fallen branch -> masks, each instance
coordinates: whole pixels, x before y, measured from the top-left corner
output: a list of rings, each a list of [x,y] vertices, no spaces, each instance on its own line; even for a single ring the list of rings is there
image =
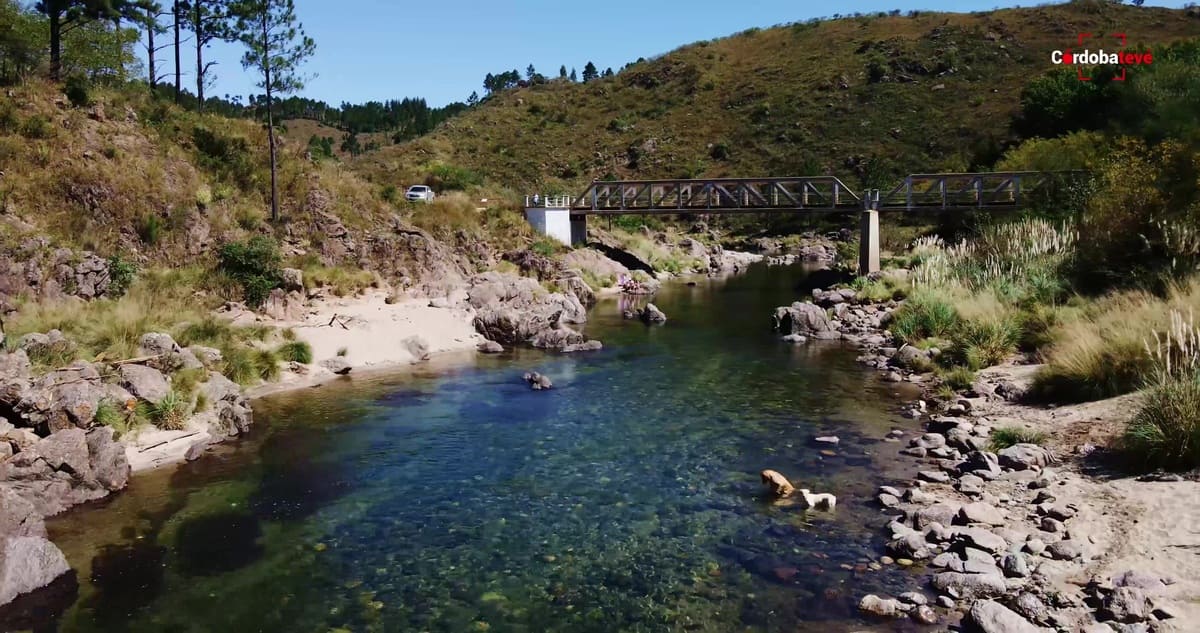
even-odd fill
[[[112,361],[107,364],[114,366],[119,366],[129,364],[139,364],[159,358],[160,354],[132,358],[116,361]]]
[[[349,329],[345,324],[345,323],[338,319],[338,315],[334,314],[331,319],[327,326],[332,326],[335,322],[344,329],[348,330]]]
[[[184,435],[162,441],[152,445],[139,449],[139,454],[166,444],[190,437],[200,434],[200,431],[196,431]]]

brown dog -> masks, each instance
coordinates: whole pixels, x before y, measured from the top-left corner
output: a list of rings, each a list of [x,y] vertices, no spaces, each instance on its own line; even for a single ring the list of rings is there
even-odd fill
[[[778,472],[773,470],[763,470],[761,473],[761,479],[763,484],[769,487],[771,493],[777,497],[785,497],[791,494],[795,490],[791,483],[784,476]]]

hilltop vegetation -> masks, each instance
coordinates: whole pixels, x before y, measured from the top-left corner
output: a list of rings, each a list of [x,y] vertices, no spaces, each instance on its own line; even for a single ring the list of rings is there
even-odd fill
[[[723,39],[693,44],[582,84],[559,79],[499,93],[416,141],[363,154],[353,166],[373,181],[419,182],[435,165],[449,165],[476,173],[497,189],[574,193],[591,179],[720,176],[834,174],[849,178],[848,185],[888,186],[900,174],[990,168],[1007,147],[1043,131],[1020,126],[1018,119],[1025,84],[1051,70],[1049,51],[1069,46],[1078,32],[1127,32],[1133,45],[1159,47],[1178,39],[1200,35],[1200,13],[1087,0],[1065,4],[964,14],[923,13],[843,18],[748,31]]]

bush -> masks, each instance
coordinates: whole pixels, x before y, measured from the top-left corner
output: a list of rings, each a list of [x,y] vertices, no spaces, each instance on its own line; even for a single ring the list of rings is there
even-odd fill
[[[279,358],[274,351],[267,349],[253,350],[252,357],[258,377],[265,382],[270,382],[278,379],[280,375]]]
[[[281,258],[277,245],[272,239],[265,236],[255,236],[247,242],[231,242],[222,246],[218,253],[218,270],[227,275],[242,287],[245,302],[250,306],[256,308],[262,305],[272,290],[281,284]]]
[[[163,225],[163,221],[157,214],[151,213],[147,213],[142,218],[137,228],[138,234],[141,240],[146,244],[150,246],[156,245],[159,241]]]
[[[948,353],[950,358],[975,370],[998,364],[1016,351],[1020,338],[1020,329],[1013,319],[1000,316],[992,319],[964,321],[957,327],[950,337],[953,344]]]
[[[21,132],[23,136],[29,139],[47,139],[53,136],[54,131],[49,120],[45,117],[40,115],[34,115],[26,120],[21,127]]]
[[[175,390],[170,390],[158,403],[149,405],[145,413],[146,417],[159,428],[165,430],[179,430],[185,428],[189,403],[185,397]]]
[[[482,181],[482,177],[477,173],[465,168],[446,165],[436,165],[430,170],[430,174],[426,179],[425,184],[437,190],[449,191],[464,190],[472,186],[479,185]]]
[[[927,291],[912,295],[893,315],[888,328],[896,336],[911,344],[930,337],[949,338],[956,330],[960,323],[960,318],[953,305],[936,295]]]
[[[96,406],[95,419],[96,424],[112,428],[118,437],[126,434],[132,430],[135,421],[122,406],[109,400],[103,400]]]
[[[244,386],[255,384],[259,378],[259,373],[251,349],[239,346],[227,346],[222,348],[222,373],[232,381]]]
[[[123,259],[120,255],[113,255],[108,260],[109,282],[106,294],[112,297],[119,297],[124,295],[135,280],[137,272],[137,263]]]
[[[76,107],[85,107],[91,105],[92,101],[89,92],[89,86],[86,78],[78,75],[73,75],[66,80],[64,92],[70,102]]]
[[[286,362],[296,362],[304,364],[310,364],[313,360],[313,355],[311,347],[307,342],[301,341],[290,341],[280,346],[275,352],[278,357]]]
[[[1200,466],[1200,374],[1194,377],[1166,379],[1148,391],[1138,411],[1127,427],[1121,446],[1130,463],[1143,470],[1163,469],[1186,470]]]
[[[965,391],[971,388],[975,381],[976,377],[976,372],[968,367],[957,366],[943,372],[941,377],[945,385],[956,391]]]
[[[1002,427],[992,431],[990,436],[989,447],[991,451],[996,452],[1017,444],[1031,444],[1042,445],[1047,439],[1047,435],[1044,433],[1020,427]]]
[[[540,255],[547,257],[551,257],[557,253],[562,248],[561,244],[552,238],[546,237],[541,237],[530,245],[530,250]]]

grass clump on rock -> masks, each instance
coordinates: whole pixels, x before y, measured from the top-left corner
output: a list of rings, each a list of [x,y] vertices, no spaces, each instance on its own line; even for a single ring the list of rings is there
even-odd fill
[[[161,430],[180,430],[185,428],[189,406],[188,399],[175,390],[171,390],[157,403],[152,403],[147,406],[145,416]]]
[[[1178,310],[1170,313],[1171,323],[1165,335],[1154,334],[1155,344],[1146,344],[1147,355],[1156,366],[1155,378],[1146,393],[1139,409],[1126,428],[1122,443],[1129,462],[1141,469],[1186,470],[1200,466],[1200,330],[1191,316],[1185,318]]]
[[[1019,444],[1030,444],[1041,445],[1045,443],[1048,437],[1045,433],[1021,427],[1002,427],[992,431],[990,437],[989,448],[994,452]]]
[[[312,349],[310,344],[304,341],[293,340],[283,344],[275,352],[278,358],[286,362],[296,362],[304,364],[308,364],[312,363],[313,357]]]

